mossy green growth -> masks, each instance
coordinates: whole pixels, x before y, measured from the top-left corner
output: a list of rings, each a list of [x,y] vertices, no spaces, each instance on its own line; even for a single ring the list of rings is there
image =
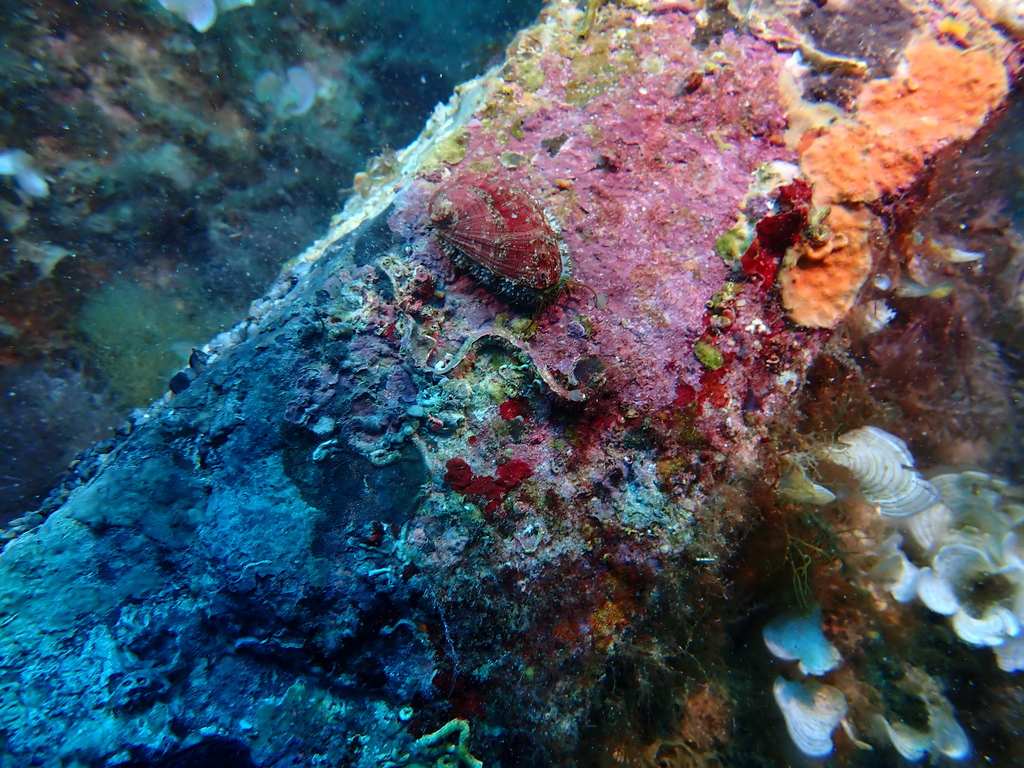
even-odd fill
[[[537,90],[546,82],[546,75],[532,60],[520,62],[517,67],[517,81],[524,90],[532,92]]]
[[[706,307],[714,312],[720,310],[725,306],[732,301],[742,292],[743,288],[742,284],[731,281],[727,281],[720,290],[716,292],[708,302]]]
[[[413,753],[434,759],[436,766],[450,766],[461,765],[467,768],[483,768],[483,762],[473,756],[469,750],[470,727],[468,721],[461,719],[455,719],[450,721],[435,732],[422,736],[413,745]],[[453,744],[447,741],[452,735],[458,735],[457,743]],[[438,755],[439,750],[442,754]]]
[[[714,345],[702,339],[697,341],[694,347],[694,353],[703,366],[710,371],[716,371],[723,367],[724,363],[724,357],[721,351]]]
[[[510,169],[516,168],[528,163],[530,159],[526,156],[517,152],[505,151],[498,157],[503,167]]]
[[[573,75],[565,85],[565,102],[576,107],[582,107],[622,82],[628,81],[635,73],[638,67],[637,59],[632,50],[625,48],[611,53],[606,42],[602,41],[594,44],[592,53],[577,55],[572,62]]]
[[[732,265],[742,257],[754,239],[754,231],[745,215],[741,214],[737,218],[735,224],[719,236],[714,247],[716,252],[723,260]]]
[[[152,288],[130,281],[125,280],[108,284],[91,295],[83,307],[78,323],[79,328],[97,350],[97,364],[121,403],[131,408],[146,405],[167,390],[170,377],[186,363],[192,348],[201,346],[236,317],[224,308],[194,305],[194,297],[203,295],[198,288],[183,286],[175,291]]]
[[[442,162],[451,165],[455,165],[462,161],[466,155],[469,138],[468,134],[463,133],[447,137],[436,144],[434,150],[434,156],[437,162]]]

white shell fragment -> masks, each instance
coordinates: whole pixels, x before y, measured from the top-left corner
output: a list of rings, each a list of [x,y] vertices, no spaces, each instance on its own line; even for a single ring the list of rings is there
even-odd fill
[[[826,638],[821,627],[821,615],[820,608],[815,608],[811,613],[788,614],[775,618],[764,627],[763,636],[768,649],[777,658],[788,661],[799,660],[799,668],[802,673],[809,675],[822,675],[840,665],[842,659],[839,651]]]
[[[822,757],[831,753],[833,748],[831,737],[833,732],[847,713],[848,707],[845,697],[839,690],[831,686],[812,681],[804,682],[790,682],[780,677],[776,681],[773,688],[774,697],[784,717],[791,739],[801,752],[810,757]]]
[[[882,514],[891,517],[905,517],[920,513],[939,501],[938,490],[914,470],[914,460],[905,443],[896,437],[876,427],[863,427],[844,434],[839,439],[839,444],[827,448],[823,453],[824,458],[850,470],[859,482],[865,499],[878,507]]]

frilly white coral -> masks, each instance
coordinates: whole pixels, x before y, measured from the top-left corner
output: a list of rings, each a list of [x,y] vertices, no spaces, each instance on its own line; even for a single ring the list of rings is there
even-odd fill
[[[1006,482],[977,471],[943,474],[928,482],[914,468],[914,459],[904,441],[878,428],[864,427],[847,433],[820,454],[823,459],[849,469],[859,483],[863,495],[892,524],[908,532],[921,548],[924,561],[919,568],[901,549],[898,535],[887,539],[876,549],[877,562],[869,573],[901,603],[916,595],[931,611],[951,617],[954,631],[968,645],[999,648],[1021,635],[1024,628],[1024,553],[1018,529],[1024,529],[1024,502]],[[1002,669],[1024,669],[1024,652],[1016,641],[997,657]],[[997,589],[979,590],[980,585],[993,582],[1003,585]]]
[[[815,608],[812,612],[780,616],[768,623],[763,630],[763,635],[766,645],[775,657],[789,661],[797,660],[802,673],[810,675],[822,675],[838,666],[841,662],[841,654],[826,638],[821,627],[821,615],[820,608]]]
[[[916,588],[919,599],[932,611],[943,615],[952,616],[960,609],[960,604],[951,584],[946,581],[931,568],[922,568],[916,581]]]
[[[927,509],[939,500],[938,491],[914,470],[914,460],[905,443],[896,437],[876,427],[864,427],[846,433],[839,438],[839,444],[823,450],[823,458],[850,470],[859,483],[865,500],[878,506],[882,514],[891,517],[906,517],[917,514]]]
[[[996,647],[1004,644],[1007,639],[1021,635],[1021,623],[1015,614],[1007,608],[999,605],[990,605],[979,619],[962,609],[953,616],[953,629],[962,640],[970,645]]]
[[[918,761],[927,753],[941,754],[952,759],[962,759],[970,753],[970,742],[966,734],[955,718],[953,707],[941,692],[935,680],[919,669],[908,667],[904,679],[897,685],[922,700],[927,711],[928,719],[928,731],[918,731],[899,721],[884,720],[884,725],[893,745],[902,756],[911,761]]]
[[[876,553],[880,561],[871,569],[870,574],[875,581],[881,583],[899,603],[904,603],[913,600],[917,595],[917,582],[921,571],[906,555],[900,548],[903,539],[899,534],[895,534],[885,541]]]
[[[1008,639],[1001,645],[994,648],[999,668],[1006,672],[1013,672],[1024,670],[1024,633]]]
[[[790,682],[780,677],[776,681],[773,688],[774,697],[784,717],[790,737],[801,752],[811,757],[822,757],[831,753],[833,748],[831,735],[847,713],[848,707],[845,697],[839,690],[831,686],[812,681],[802,682]]]

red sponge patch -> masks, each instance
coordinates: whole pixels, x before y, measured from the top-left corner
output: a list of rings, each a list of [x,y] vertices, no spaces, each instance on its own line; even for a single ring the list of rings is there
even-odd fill
[[[497,477],[485,476],[474,476],[470,467],[464,459],[457,457],[446,461],[445,481],[455,490],[467,496],[476,497],[481,502],[486,502],[484,509],[485,516],[490,519],[507,496],[508,492],[524,480],[532,476],[532,469],[525,461],[514,459],[497,467],[496,472]]]

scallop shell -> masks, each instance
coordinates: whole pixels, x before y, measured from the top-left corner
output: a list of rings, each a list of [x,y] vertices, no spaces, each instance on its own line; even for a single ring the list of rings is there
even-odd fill
[[[429,215],[435,236],[453,255],[460,256],[495,276],[510,281],[514,286],[537,291],[545,291],[557,285],[564,274],[560,239],[539,204],[522,188],[507,179],[497,179],[480,174],[466,174],[444,183],[434,194],[429,205]]]
[[[876,427],[864,427],[844,434],[839,439],[839,445],[831,446],[824,451],[824,458],[849,469],[859,482],[864,498],[869,502],[878,506],[882,514],[891,517],[907,517],[924,511],[941,500],[937,489],[914,470],[914,460],[905,443],[896,437]]]

